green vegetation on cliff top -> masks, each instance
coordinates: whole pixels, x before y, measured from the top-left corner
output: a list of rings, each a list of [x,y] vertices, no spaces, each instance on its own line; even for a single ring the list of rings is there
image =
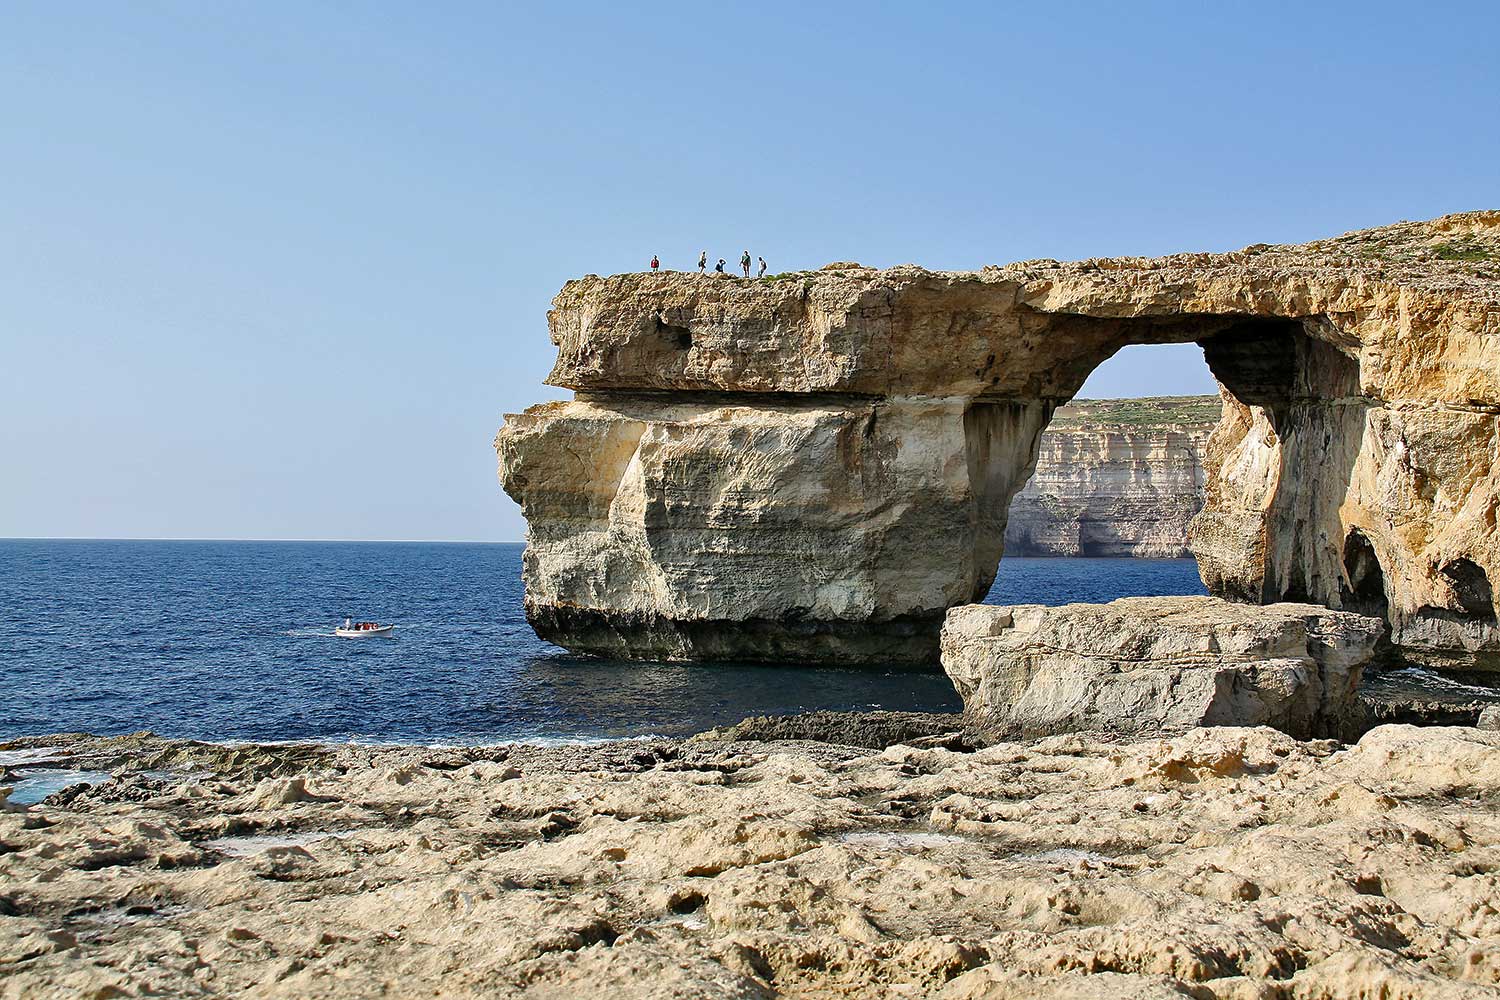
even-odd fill
[[[1222,402],[1217,394],[1193,396],[1147,397],[1128,399],[1077,399],[1059,408],[1049,427],[1143,427],[1163,425],[1203,424],[1210,425],[1218,422]]]

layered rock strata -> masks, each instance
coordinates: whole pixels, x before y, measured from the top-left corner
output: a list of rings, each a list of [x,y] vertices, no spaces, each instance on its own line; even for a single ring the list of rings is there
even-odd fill
[[[1005,540],[1005,554],[1024,556],[1178,558],[1189,556],[1189,526],[1202,507],[1206,475],[1202,453],[1222,410],[1218,395],[1120,400],[1080,400],[1061,407],[1041,436],[1035,472],[1010,504]]]
[[[54,766],[114,769],[108,783],[0,814],[0,999],[24,1000],[125,996],[303,998],[417,997],[657,1000],[1135,998],[1494,997],[1500,973],[1500,732],[1387,726],[1345,749],[1261,729],[1198,729],[1175,739],[1129,742],[1076,734],[967,752],[897,746],[880,752],[803,744],[634,742],[587,748],[226,747],[145,739],[57,741]]]
[[[1301,738],[1339,736],[1363,717],[1356,695],[1362,672],[1373,655],[1384,625],[1377,619],[1305,604],[1238,605],[1209,597],[1124,598],[1104,605],[1074,604],[1061,607],[971,605],[949,611],[942,632],[942,662],[974,723],[990,736],[1023,737],[1092,730],[1122,733],[1173,733],[1204,725],[1270,726]]]
[[[522,498],[529,525],[525,560],[527,616],[541,636],[573,649],[623,658],[935,662],[939,609],[974,599],[994,579],[1006,509],[1048,411],[1044,404],[975,404],[960,398],[910,398],[862,401],[771,398],[678,400],[611,395],[543,405],[511,418],[497,440],[508,489]]]
[[[1011,501],[1033,471],[1041,430],[1097,364],[1128,344],[1197,342],[1224,392],[1226,414],[1205,448],[1205,507],[1193,527],[1193,548],[1212,593],[1257,603],[1308,602],[1385,617],[1400,647],[1437,663],[1500,667],[1500,642],[1491,583],[1500,571],[1500,212],[1475,212],[1372,230],[1300,246],[1255,246],[1236,253],[1018,264],[950,274],[906,266],[880,271],[849,265],[759,280],[677,273],[588,277],[565,285],[548,317],[559,358],[548,381],[575,390],[578,398],[510,416],[497,437],[502,482],[529,520],[525,606],[540,635],[575,650],[623,656],[837,662],[936,662],[938,625],[946,608],[981,598],[994,578]]]

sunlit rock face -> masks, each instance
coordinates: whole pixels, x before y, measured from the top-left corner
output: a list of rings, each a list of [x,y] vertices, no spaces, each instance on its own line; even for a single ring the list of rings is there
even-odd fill
[[[1269,726],[1302,738],[1337,737],[1354,728],[1360,712],[1356,695],[1364,666],[1371,660],[1383,629],[1378,619],[1304,604],[1242,605],[1210,597],[1133,597],[1102,604],[967,606],[950,611],[942,631],[942,662],[975,726],[994,738],[1028,738],[1065,732],[1172,733],[1206,725]]]
[[[524,498],[530,527],[525,563],[527,615],[542,637],[576,650],[630,658],[936,662],[936,630],[943,608],[981,598],[993,580],[1009,499],[1033,461],[1036,439],[1049,411],[1046,403],[980,402],[958,397],[740,403],[719,399],[685,402],[620,396],[549,404],[509,419],[498,443],[508,488]]]
[[[548,317],[559,358],[548,381],[579,396],[509,417],[497,438],[502,482],[528,519],[527,612],[541,636],[574,650],[631,657],[851,663],[936,662],[936,632],[945,609],[983,595],[1000,557],[1010,502],[1034,468],[1040,432],[1096,365],[1127,344],[1197,342],[1224,392],[1224,417],[1205,448],[1205,506],[1194,527],[1192,544],[1211,592],[1251,602],[1302,601],[1385,616],[1399,645],[1421,658],[1500,667],[1491,582],[1500,571],[1496,526],[1500,393],[1500,213],[1484,211],[1386,227],[1301,246],[1258,246],[1234,253],[1019,264],[954,274],[907,266],[880,271],[848,265],[758,280],[682,272],[583,278],[565,285]]]

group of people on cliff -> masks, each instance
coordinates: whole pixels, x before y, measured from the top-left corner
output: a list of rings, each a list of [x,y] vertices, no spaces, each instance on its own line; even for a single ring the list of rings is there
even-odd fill
[[[747,249],[742,252],[740,263],[744,276],[749,279],[752,261],[750,253]],[[707,265],[707,251],[703,249],[700,253],[697,264],[699,274],[705,273]],[[764,277],[767,270],[767,263],[764,257],[757,257],[758,265],[757,277]],[[652,272],[657,272],[660,267],[660,261],[657,255],[653,254],[649,266]],[[721,274],[725,273],[726,263],[725,258],[719,258],[714,268],[716,272]]]

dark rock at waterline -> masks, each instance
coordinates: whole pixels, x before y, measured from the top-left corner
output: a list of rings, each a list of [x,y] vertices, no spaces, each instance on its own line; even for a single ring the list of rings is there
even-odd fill
[[[1376,726],[1387,724],[1482,726],[1481,717],[1487,710],[1493,715],[1500,714],[1500,688],[1484,682],[1489,675],[1441,674],[1418,667],[1404,666],[1368,671],[1358,695],[1360,716],[1354,731],[1343,734],[1346,740],[1352,741]]]
[[[992,744],[964,714],[886,711],[820,711],[790,715],[749,717],[733,725],[716,728],[691,737],[688,742],[719,741],[792,741],[877,749],[900,744],[943,748],[961,751],[977,749]],[[1429,726],[1484,726],[1480,716],[1488,710],[1491,728],[1500,728],[1500,691],[1494,700],[1472,699],[1436,686],[1372,671],[1366,686],[1356,694],[1357,703],[1338,736],[1350,744],[1375,727],[1391,723]]]
[[[978,735],[963,714],[883,711],[859,712],[818,711],[794,715],[749,717],[732,726],[717,728],[694,736],[692,740],[753,741],[783,740],[826,743],[877,749],[899,744],[940,747],[956,750],[970,750],[985,746],[989,742]]]

